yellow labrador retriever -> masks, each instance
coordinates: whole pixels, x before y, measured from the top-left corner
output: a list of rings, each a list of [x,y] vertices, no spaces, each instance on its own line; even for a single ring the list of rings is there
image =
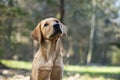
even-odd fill
[[[43,20],[42,20],[33,31],[32,34],[31,33],[33,39],[39,41],[40,45],[40,47],[37,53],[35,54],[32,65],[32,73],[31,80],[62,80],[63,68],[63,56],[61,54],[61,38],[62,36],[66,36],[67,34],[67,30],[66,26],[61,23],[58,19],[54,18],[48,18]]]

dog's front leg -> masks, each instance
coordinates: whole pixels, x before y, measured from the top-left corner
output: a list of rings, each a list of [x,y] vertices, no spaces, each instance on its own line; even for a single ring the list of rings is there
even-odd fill
[[[54,66],[51,73],[50,78],[50,80],[62,80],[63,71],[61,67],[59,66]]]
[[[39,70],[38,75],[38,80],[50,80],[50,76],[51,70]]]

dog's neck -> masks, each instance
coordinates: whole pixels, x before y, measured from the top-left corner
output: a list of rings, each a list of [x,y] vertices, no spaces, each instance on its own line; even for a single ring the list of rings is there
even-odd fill
[[[46,40],[39,45],[41,45],[40,49],[42,54],[45,58],[46,62],[50,57],[56,56],[57,51],[59,51],[58,48],[59,43],[58,42],[59,39],[54,39],[56,40]],[[53,53],[53,51],[54,51],[54,52]]]

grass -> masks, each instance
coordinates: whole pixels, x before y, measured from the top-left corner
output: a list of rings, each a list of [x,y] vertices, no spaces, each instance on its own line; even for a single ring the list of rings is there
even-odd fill
[[[67,65],[69,66],[65,66],[65,70],[67,71],[78,72],[87,72],[90,73],[88,72],[101,73],[112,73],[119,74],[120,72],[120,67],[110,66],[79,66]]]
[[[67,65],[64,67],[65,71],[64,74],[65,72],[65,77],[69,77],[67,76],[72,75],[78,74],[83,75],[81,76],[86,78],[87,77],[90,79],[81,79],[84,80],[94,80],[94,79],[90,77],[96,77],[101,79],[95,79],[98,80],[120,80],[120,67],[118,66],[83,66],[79,65],[81,66],[75,65],[77,66],[73,65]],[[8,60],[1,60],[1,64],[2,63],[9,67],[14,68],[21,69],[25,69],[30,70],[31,68],[31,62],[20,61]],[[112,78],[110,79],[104,79],[106,78]]]
[[[73,75],[77,74],[76,73],[81,75],[81,78],[78,80],[120,80],[120,67],[119,66],[115,67],[117,66],[79,66],[67,65],[69,66],[65,66],[65,72],[66,76],[68,73]]]
[[[89,72],[102,73],[112,73],[119,74],[120,72],[120,67],[112,66],[85,66],[71,65],[67,65],[64,67],[65,71],[76,72]],[[5,64],[7,66],[12,68],[25,69],[31,69],[31,64],[33,63],[29,62],[22,61],[8,60],[1,60],[1,63]]]
[[[31,69],[31,62],[20,61],[12,60],[0,60],[1,63],[11,68],[22,69],[29,69],[27,70]]]

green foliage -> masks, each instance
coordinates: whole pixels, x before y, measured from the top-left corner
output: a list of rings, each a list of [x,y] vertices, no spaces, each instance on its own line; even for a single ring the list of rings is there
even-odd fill
[[[65,49],[67,53],[68,51],[68,56],[72,56],[68,59],[68,63],[77,64],[86,64],[87,57],[89,48],[90,38],[91,25],[94,24],[90,21],[92,21],[92,17],[94,14],[95,18],[95,22],[94,20],[95,27],[94,31],[95,29],[93,40],[93,50],[92,56],[91,63],[104,64],[115,64],[120,65],[118,57],[119,55],[119,48],[115,49],[111,49],[111,43],[115,43],[119,42],[120,37],[119,34],[119,26],[114,24],[108,19],[112,18],[119,17],[119,12],[120,7],[115,5],[119,0],[113,1],[115,0],[74,0],[76,1],[68,0],[64,0],[64,4],[63,6],[65,11],[64,22],[67,27],[68,27],[68,36],[64,41]],[[23,55],[27,53],[28,53],[30,58],[29,60],[32,59],[33,51],[32,52],[33,48],[32,40],[30,34],[31,32],[40,21],[45,18],[50,17],[60,17],[60,0],[24,0],[26,1],[20,0],[1,0],[0,3],[0,41],[1,39],[0,45],[1,51],[4,50],[4,53],[2,53],[0,55],[4,55],[6,56],[1,58],[13,58],[16,54],[18,57],[18,59],[25,59],[27,58]],[[112,52],[116,54],[110,54],[108,53],[113,53]]]
[[[1,13],[0,20],[0,34],[1,32],[0,37],[1,42],[0,43],[0,47],[1,47],[5,50],[3,51],[5,52],[0,54],[5,56],[1,58],[12,58],[15,53],[21,53],[23,52],[18,52],[17,46],[20,46],[18,45],[19,41],[22,41],[22,39],[19,39],[24,36],[28,36],[28,34],[31,34],[29,32],[31,28],[32,27],[28,27],[26,31],[25,27],[27,27],[27,26],[26,22],[31,20],[27,19],[27,16],[29,13],[21,8],[22,7],[18,6],[17,2],[14,0],[5,0],[7,1],[1,0],[0,3],[0,15]],[[8,55],[6,57],[6,54],[10,54]],[[23,42],[19,43],[22,44],[22,43]],[[23,40],[24,42],[24,37]],[[26,15],[26,19],[25,17]]]
[[[3,57],[4,50],[2,46],[0,46],[0,51],[1,55],[0,53],[0,58]]]
[[[119,65],[120,63],[120,49],[118,47],[114,46],[112,46],[112,51],[113,49],[112,54],[112,64],[117,65]]]

